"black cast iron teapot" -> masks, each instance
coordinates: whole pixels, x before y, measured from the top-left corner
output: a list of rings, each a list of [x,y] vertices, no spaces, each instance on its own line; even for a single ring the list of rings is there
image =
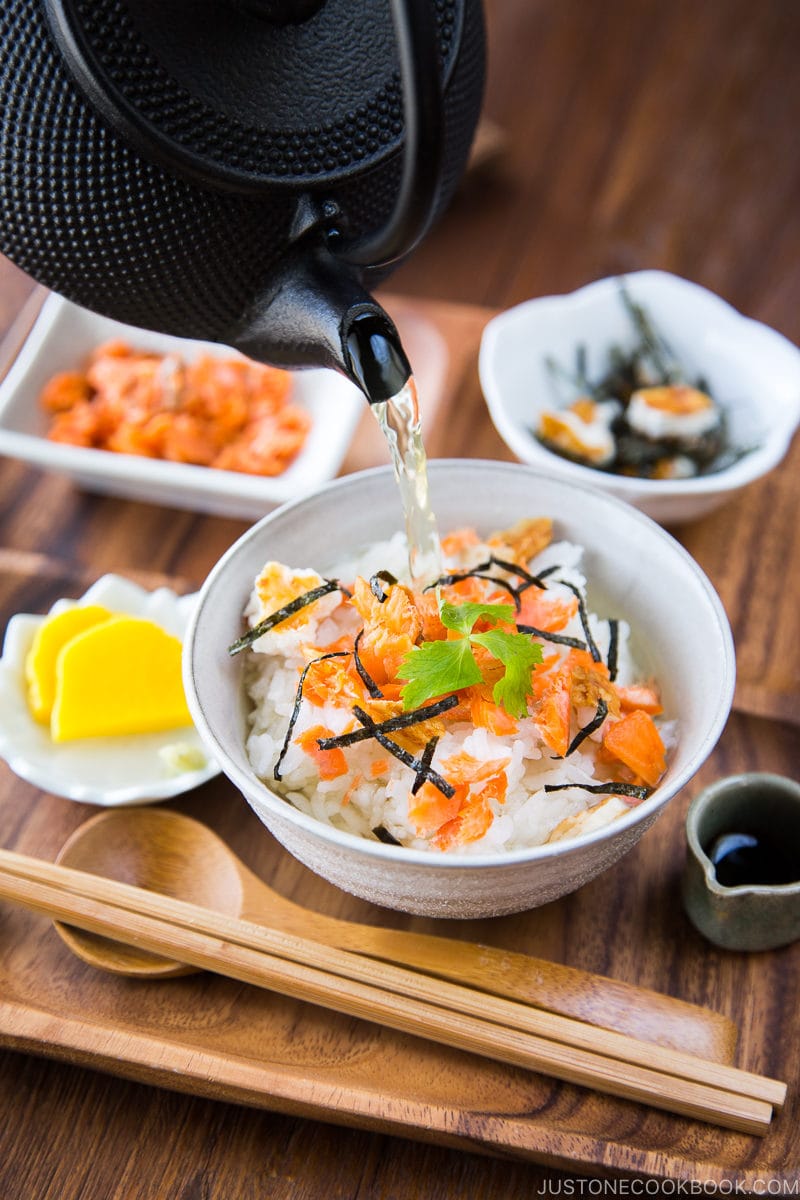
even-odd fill
[[[275,366],[334,366],[355,380],[372,400],[386,399],[401,388],[410,372],[395,329],[369,291],[419,241],[448,200],[464,167],[481,102],[484,46],[480,0],[1,0],[0,9],[0,250],[38,281],[86,307],[131,324],[177,335],[224,342]]]

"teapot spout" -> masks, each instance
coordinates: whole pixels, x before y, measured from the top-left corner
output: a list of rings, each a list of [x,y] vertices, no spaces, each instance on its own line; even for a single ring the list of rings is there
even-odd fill
[[[397,395],[407,383],[412,373],[396,329],[382,308],[373,301],[369,307],[351,311],[345,324],[346,374],[361,388],[370,404],[388,400]]]
[[[309,252],[308,246],[294,248],[280,271],[273,275],[269,287],[257,298],[244,318],[228,333],[226,340],[241,352],[257,360],[285,368],[330,367],[352,379],[371,404],[387,400],[400,392],[412,373],[394,323],[362,285],[355,268],[334,257],[323,243]]]

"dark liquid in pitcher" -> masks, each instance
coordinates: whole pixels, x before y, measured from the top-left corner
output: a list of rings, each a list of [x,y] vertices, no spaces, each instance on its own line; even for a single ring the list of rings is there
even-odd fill
[[[753,833],[730,832],[719,835],[706,851],[714,867],[717,880],[722,887],[732,887],[754,885],[772,886],[790,884],[800,880],[800,862],[792,860],[792,856],[774,839]]]

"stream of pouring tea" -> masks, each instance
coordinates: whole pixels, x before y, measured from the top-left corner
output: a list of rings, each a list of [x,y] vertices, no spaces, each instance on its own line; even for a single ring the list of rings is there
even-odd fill
[[[415,381],[412,375],[402,389],[388,400],[371,404],[371,408],[387,440],[404,510],[410,569],[412,582],[419,585],[429,583],[442,575],[441,549],[435,516],[430,505],[427,470],[427,460],[422,440],[421,426]]]

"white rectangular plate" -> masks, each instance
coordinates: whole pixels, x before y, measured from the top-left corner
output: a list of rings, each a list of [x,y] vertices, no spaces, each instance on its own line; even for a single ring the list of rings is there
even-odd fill
[[[76,484],[89,490],[206,513],[255,520],[285,501],[302,496],[337,474],[367,401],[353,384],[330,369],[298,371],[293,380],[292,400],[312,414],[312,428],[305,445],[293,464],[280,476],[265,477],[62,444],[47,440],[48,415],[39,408],[38,397],[45,384],[57,372],[80,368],[90,351],[107,340],[121,338],[136,348],[162,353],[177,352],[191,360],[202,353],[228,358],[237,352],[218,344],[186,340],[131,327],[93,313],[55,295],[50,295],[0,388],[0,453],[70,477]]]

